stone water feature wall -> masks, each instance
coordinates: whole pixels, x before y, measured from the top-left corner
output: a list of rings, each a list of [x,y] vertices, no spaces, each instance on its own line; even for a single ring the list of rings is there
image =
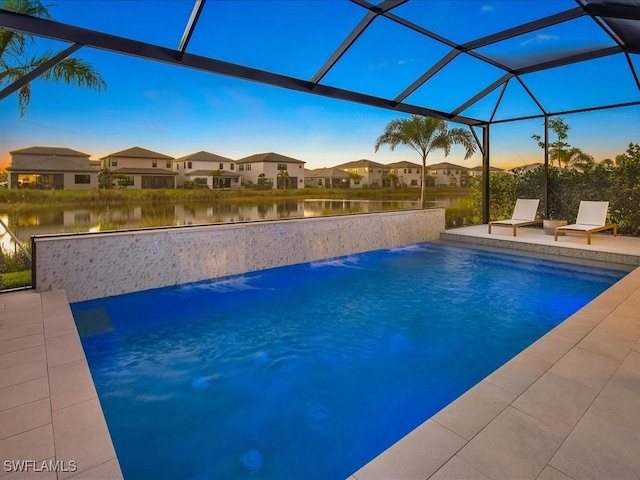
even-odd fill
[[[38,292],[64,288],[70,302],[75,302],[238,274],[270,268],[319,260],[438,239],[445,228],[445,214],[443,209],[418,210],[285,220],[100,233],[53,235],[33,237],[34,267],[34,284]]]

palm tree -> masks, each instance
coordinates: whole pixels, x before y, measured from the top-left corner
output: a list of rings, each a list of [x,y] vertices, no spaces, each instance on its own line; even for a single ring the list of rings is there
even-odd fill
[[[278,183],[281,184],[283,189],[287,189],[288,183],[289,185],[290,176],[287,170],[279,170],[277,175]]]
[[[385,179],[388,184],[390,188],[394,189],[397,187],[399,178],[397,174],[392,172],[386,175]]]
[[[0,28],[0,89],[22,78],[30,72],[48,62],[54,56],[50,51],[29,57],[27,53],[27,47],[34,42],[33,36]],[[39,78],[46,81],[63,82],[100,91],[106,89],[106,83],[99,73],[89,64],[79,58],[66,58],[42,74]],[[52,18],[46,7],[38,0],[0,0],[0,8],[31,16],[47,19]],[[18,92],[18,99],[20,116],[24,115],[30,101],[31,95],[30,83],[21,86]]]
[[[212,182],[213,188],[217,188],[221,186],[220,183],[220,178],[224,173],[221,169],[217,169],[210,172],[209,175],[213,177]]]
[[[358,185],[363,176],[358,174],[355,172],[348,172],[348,178],[350,182],[350,187],[354,185]]]
[[[561,156],[561,158],[566,168],[570,166],[574,166],[573,167],[583,171],[588,170],[595,166],[595,162],[592,156],[584,152],[578,147],[571,147],[570,149],[564,152]]]
[[[422,159],[421,186],[421,208],[426,208],[426,198],[425,194],[426,182],[426,159],[431,151],[439,149],[444,151],[446,157],[449,153],[453,144],[461,144],[466,150],[464,160],[468,159],[475,153],[476,145],[475,140],[470,132],[462,128],[450,128],[445,120],[414,115],[408,119],[396,119],[388,123],[383,134],[378,137],[375,146],[376,153],[382,145],[388,144],[392,152],[399,145],[408,146],[420,154]]]

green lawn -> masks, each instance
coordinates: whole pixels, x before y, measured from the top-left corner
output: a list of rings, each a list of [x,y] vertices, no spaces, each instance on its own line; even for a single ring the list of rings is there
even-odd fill
[[[31,271],[29,270],[7,273],[0,274],[0,288],[4,289],[8,289],[22,287],[31,285]]]

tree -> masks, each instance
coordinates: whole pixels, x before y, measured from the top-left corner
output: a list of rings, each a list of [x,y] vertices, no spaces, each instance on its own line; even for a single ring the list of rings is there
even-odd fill
[[[350,186],[357,185],[359,185],[360,181],[363,177],[363,176],[355,172],[348,172],[348,177],[350,182]]]
[[[108,168],[104,168],[99,171],[98,176],[98,182],[99,188],[105,189],[112,188],[113,184],[112,179],[112,171]]]
[[[398,186],[398,182],[399,178],[397,174],[395,173],[391,172],[386,175],[385,179],[388,186],[394,189]]]
[[[422,159],[421,208],[426,208],[426,197],[425,193],[426,183],[426,161],[430,152],[434,150],[443,150],[446,157],[450,152],[452,145],[459,144],[463,146],[466,151],[464,159],[468,159],[475,153],[476,145],[475,140],[470,132],[462,128],[449,128],[447,121],[414,115],[408,119],[396,119],[388,123],[383,134],[376,140],[375,149],[376,153],[382,145],[388,145],[392,151],[399,145],[407,146],[419,153]]]
[[[608,196],[610,203],[610,212],[612,221],[618,224],[620,231],[635,235],[640,235],[640,193],[640,144],[630,143],[627,150],[624,154],[616,156],[616,168],[612,169],[611,173],[612,177],[612,184]]]
[[[53,56],[52,52],[44,52],[30,57],[27,52],[29,46],[35,42],[33,36],[5,29],[0,29],[0,89],[20,79],[33,70],[48,62]],[[106,83],[99,73],[89,64],[78,58],[66,58],[38,77],[44,81],[62,82],[101,91],[106,88]],[[0,0],[0,8],[31,16],[47,19],[52,18],[47,8],[38,0]],[[20,116],[24,115],[31,99],[31,91],[30,82],[20,87],[18,94],[18,100]]]
[[[556,141],[549,144],[549,157],[552,165],[555,160],[560,168],[562,168],[562,164],[567,154],[566,153],[570,145],[564,141],[568,138],[568,131],[570,130],[570,126],[566,123],[562,117],[551,119],[548,123],[548,128],[554,132],[557,137]],[[537,142],[541,149],[545,149],[546,144],[542,139],[540,135],[535,134],[530,137]]]
[[[580,149],[576,147],[572,147],[563,154],[563,162],[565,163],[565,167],[570,166],[574,167],[580,170],[584,171],[588,170],[592,168],[596,165],[594,160],[592,156],[587,154]]]
[[[220,182],[220,178],[224,173],[221,169],[217,169],[210,172],[209,175],[213,177],[212,182],[213,188],[217,188],[221,187]]]
[[[288,186],[290,178],[288,171],[284,170],[279,170],[277,175],[278,183],[278,188],[281,188],[286,189]],[[279,186],[282,185],[282,187]]]

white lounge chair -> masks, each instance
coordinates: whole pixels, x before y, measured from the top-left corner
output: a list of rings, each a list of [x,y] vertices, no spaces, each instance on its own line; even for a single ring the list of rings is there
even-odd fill
[[[555,230],[554,240],[557,241],[559,232],[567,232],[587,234],[587,243],[591,245],[591,234],[597,232],[613,229],[613,236],[617,236],[617,225],[613,223],[606,223],[607,214],[609,202],[605,201],[581,201],[579,207],[576,223],[569,225],[557,227]]]
[[[517,228],[524,226],[540,223],[540,220],[536,220],[536,216],[540,199],[517,199],[511,219],[489,222],[488,227],[488,233],[491,233],[492,226],[508,226],[513,228],[513,236],[516,236]]]

